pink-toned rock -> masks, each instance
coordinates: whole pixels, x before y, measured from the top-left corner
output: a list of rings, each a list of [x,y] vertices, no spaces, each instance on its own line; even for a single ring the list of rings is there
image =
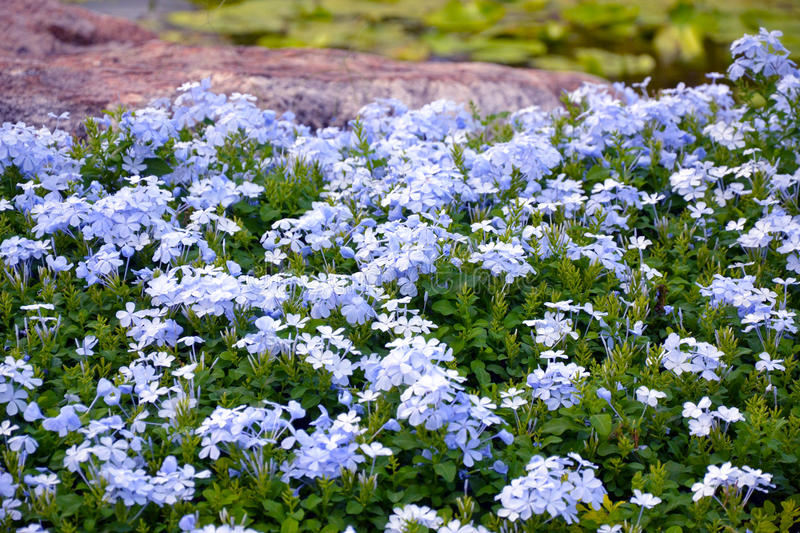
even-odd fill
[[[355,116],[359,108],[377,98],[394,97],[415,108],[440,98],[475,103],[482,112],[491,113],[534,105],[550,108],[557,106],[560,93],[580,86],[585,81],[602,81],[584,74],[519,69],[484,63],[400,62],[373,55],[336,50],[298,49],[269,49],[258,47],[204,47],[179,45],[158,40],[155,35],[126,20],[94,13],[76,6],[59,4],[56,0],[3,0],[0,20],[0,121],[21,121],[52,126],[56,123],[47,113],[70,112],[69,122],[59,124],[79,134],[81,120],[121,104],[130,107],[146,105],[151,99],[174,95],[174,89],[185,82],[210,77],[214,91],[252,93],[262,107],[295,113],[299,121],[315,126],[339,124]]]

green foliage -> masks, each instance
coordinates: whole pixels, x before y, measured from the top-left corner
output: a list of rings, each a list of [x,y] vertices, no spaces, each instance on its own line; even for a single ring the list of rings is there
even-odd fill
[[[257,43],[271,47],[332,47],[380,53],[394,58],[412,60],[435,58],[487,61],[544,68],[580,70],[612,79],[636,80],[645,75],[653,76],[655,87],[672,86],[679,82],[703,81],[697,73],[723,70],[727,60],[727,45],[744,32],[763,26],[783,30],[787,48],[800,51],[800,4],[778,0],[673,0],[662,2],[643,0],[298,0],[248,0],[217,2],[194,0],[203,10],[195,12],[179,12],[169,15],[170,22],[183,28],[226,35],[238,43]]]
[[[405,300],[396,278],[380,284],[382,300],[417,310],[431,328],[424,336],[447,344],[454,356],[443,363],[476,402],[491,404],[507,432],[484,437],[492,459],[466,460],[464,451],[447,443],[450,428],[413,424],[397,412],[404,390],[392,385],[366,403],[353,399],[366,388],[366,362],[346,385],[334,386],[334,375],[300,351],[297,339],[324,326],[352,344],[352,354],[380,360],[400,333],[346,317],[342,305],[315,316],[294,286],[275,314],[307,319],[305,326],[274,332],[289,348],[271,353],[241,343],[265,314],[257,305],[232,305],[231,313],[200,313],[194,306],[158,304],[135,270],[152,267],[155,282],[168,274],[151,260],[158,243],[147,241],[121,270],[90,286],[74,270],[30,269],[4,263],[0,280],[0,342],[13,365],[29,365],[41,383],[34,398],[44,416],[52,421],[66,404],[90,406],[76,414],[84,431],[100,418],[121,412],[127,428],[142,417],[141,471],[153,476],[169,456],[210,471],[197,479],[193,497],[168,505],[110,502],[105,490],[110,480],[97,477],[89,470],[63,468],[65,459],[85,438],[76,430],[58,433],[9,411],[39,445],[24,457],[3,434],[0,472],[16,497],[26,498],[24,520],[46,524],[54,531],[176,531],[183,516],[196,513],[201,523],[241,524],[261,531],[338,533],[351,524],[360,531],[382,530],[392,509],[410,504],[431,505],[442,520],[472,521],[495,531],[583,531],[620,523],[629,532],[795,531],[800,520],[800,362],[797,335],[776,336],[775,329],[748,330],[733,305],[713,305],[700,289],[720,274],[745,275],[782,310],[800,309],[800,290],[780,285],[787,269],[776,240],[750,252],[736,242],[741,230],[723,230],[727,221],[760,219],[771,201],[790,217],[800,216],[800,207],[790,194],[765,202],[772,186],[761,168],[746,176],[749,191],[716,206],[701,223],[686,210],[696,206],[671,189],[670,179],[681,165],[635,164],[640,154],[611,132],[602,159],[566,156],[553,163],[552,175],[574,179],[583,193],[626,185],[648,195],[669,194],[671,200],[652,207],[615,204],[625,223],[610,227],[602,210],[569,215],[566,209],[532,209],[521,193],[532,183],[518,167],[509,171],[509,185],[493,193],[491,202],[444,202],[426,221],[440,215],[449,237],[435,240],[436,254]],[[231,272],[230,260],[242,268],[241,276],[290,275],[302,280],[365,271],[363,259],[345,251],[362,220],[369,230],[389,220],[388,207],[377,200],[368,209],[345,194],[336,205],[322,163],[282,156],[285,149],[249,138],[239,129],[215,146],[214,172],[226,173],[234,186],[257,185],[257,195],[204,212],[230,218],[238,228],[229,235],[205,227],[203,236],[216,256],[206,264],[196,249],[184,252],[168,265],[176,276],[202,265]],[[339,414],[355,402],[362,405],[354,445],[380,443],[391,450],[331,476],[284,478],[279,470],[296,452],[269,438],[257,446],[230,446],[217,458],[204,457],[198,427],[219,408],[284,404],[290,399],[307,411]],[[601,506],[579,506],[575,524],[536,515],[513,523],[503,518],[496,497],[513,480],[524,476],[531,457],[573,454],[593,463],[607,493]],[[149,382],[177,394],[173,414],[155,417],[146,401],[109,402],[98,399],[98,381],[131,386],[130,365],[144,355],[118,313],[128,301],[138,310],[154,307],[204,344],[170,343],[146,350],[193,367],[193,378],[180,380],[165,370]],[[68,193],[99,187],[109,196],[134,182],[123,167],[133,136],[89,121],[87,139],[70,148],[80,170]],[[752,152],[775,162],[775,173],[797,174],[796,123],[781,131],[747,131],[751,153],[727,149],[704,134],[696,116],[676,121],[717,164],[746,169]],[[331,245],[310,253],[287,245],[284,261],[266,261],[260,238],[278,221],[299,225],[298,215],[335,206],[351,225],[330,231]],[[470,178],[469,157],[515,138],[516,128],[501,115],[478,120],[472,134],[439,142],[451,158],[454,182]],[[710,466],[729,462],[753,466],[773,475],[774,491],[748,499],[731,487],[694,502],[692,489]],[[530,379],[554,356],[552,348],[587,370],[569,381],[576,401],[547,403],[550,398],[529,396],[516,408],[504,403],[512,389],[531,391]],[[663,368],[665,344],[672,334],[716,348],[723,363],[708,379]],[[386,154],[359,119],[338,155],[378,181],[392,164],[410,159],[407,153]],[[508,277],[475,260],[476,250],[487,242],[509,244],[527,231],[526,274]],[[705,436],[692,431],[681,406],[704,397],[718,406],[738,406],[744,419],[728,424],[717,423]],[[179,144],[209,132],[210,120],[182,130],[142,162],[144,172],[166,177],[179,166]],[[745,119],[760,119],[775,87],[767,79],[734,87]],[[54,230],[51,245],[71,262],[82,262],[99,241],[72,230]],[[172,207],[158,222],[182,222],[203,211],[186,203],[187,185],[161,180]],[[14,209],[0,210],[0,244],[17,235],[35,235],[34,215]],[[609,233],[626,272],[574,250],[595,241],[602,230]],[[569,333],[551,341],[539,341],[535,322],[554,309],[569,309]],[[556,146],[587,111],[583,103],[569,103],[545,134]],[[616,7],[608,17],[595,5],[569,11],[570,20],[583,24],[635,17],[638,11]],[[56,491],[37,495],[27,480],[41,468],[57,473]],[[11,199],[24,181],[20,169],[10,164],[0,176],[0,192]],[[499,14],[482,3],[476,7],[448,5],[454,17],[491,18]],[[765,350],[783,362],[782,372],[761,372],[756,359]],[[648,511],[631,503],[631,491],[645,491],[663,502]],[[90,335],[98,341],[91,356],[79,353],[74,344]],[[640,400],[638,388],[663,391],[660,404]],[[652,142],[653,125],[642,128],[645,142]],[[384,427],[394,417],[404,420],[394,431]],[[629,246],[636,237],[651,241],[647,247]],[[296,429],[313,433],[309,417]],[[712,203],[714,191],[703,189],[703,202]]]

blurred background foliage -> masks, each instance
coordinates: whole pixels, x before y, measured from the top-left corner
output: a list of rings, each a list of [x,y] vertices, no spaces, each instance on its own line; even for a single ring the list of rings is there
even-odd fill
[[[800,53],[800,0],[94,0],[82,2],[86,7],[143,20],[168,40],[193,43],[210,40],[273,47],[325,47],[371,52],[402,60],[460,60],[496,62],[510,65],[563,70],[580,70],[614,80],[635,81],[651,75],[655,87],[669,87],[681,81],[691,84],[702,83],[706,71],[724,71],[729,60],[728,47],[731,41],[762,26],[784,31],[783,43],[791,50]],[[137,5],[147,13],[131,17]]]

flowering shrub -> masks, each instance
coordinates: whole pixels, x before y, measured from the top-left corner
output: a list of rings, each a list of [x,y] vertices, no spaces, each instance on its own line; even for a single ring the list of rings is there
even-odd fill
[[[533,108],[484,120],[452,102],[436,102],[414,111],[391,99],[368,105],[348,128],[311,131],[288,116],[258,109],[249,95],[214,95],[206,82],[184,85],[176,99],[86,122],[86,141],[17,123],[0,127],[0,322],[4,353],[0,368],[0,523],[10,531],[440,531],[791,531],[800,520],[800,426],[796,314],[800,265],[800,74],[773,32],[735,41],[729,79],[647,95],[646,86],[587,86],[567,96],[564,109],[548,112]]]

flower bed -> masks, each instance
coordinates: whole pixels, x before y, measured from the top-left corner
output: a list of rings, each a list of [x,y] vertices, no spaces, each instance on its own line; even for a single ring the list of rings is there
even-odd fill
[[[565,98],[565,109],[550,113],[529,109],[485,119],[454,103],[436,102],[414,111],[391,99],[367,106],[349,128],[311,131],[288,116],[258,109],[248,95],[214,95],[206,82],[185,85],[177,99],[87,122],[87,140],[76,143],[64,133],[5,123],[0,130],[0,329],[6,353],[0,367],[0,498],[0,524],[17,531],[459,531],[790,531],[800,519],[800,421],[795,311],[800,270],[799,157],[800,74],[773,32],[736,40],[727,78],[647,96],[646,83],[632,87],[587,86]]]

